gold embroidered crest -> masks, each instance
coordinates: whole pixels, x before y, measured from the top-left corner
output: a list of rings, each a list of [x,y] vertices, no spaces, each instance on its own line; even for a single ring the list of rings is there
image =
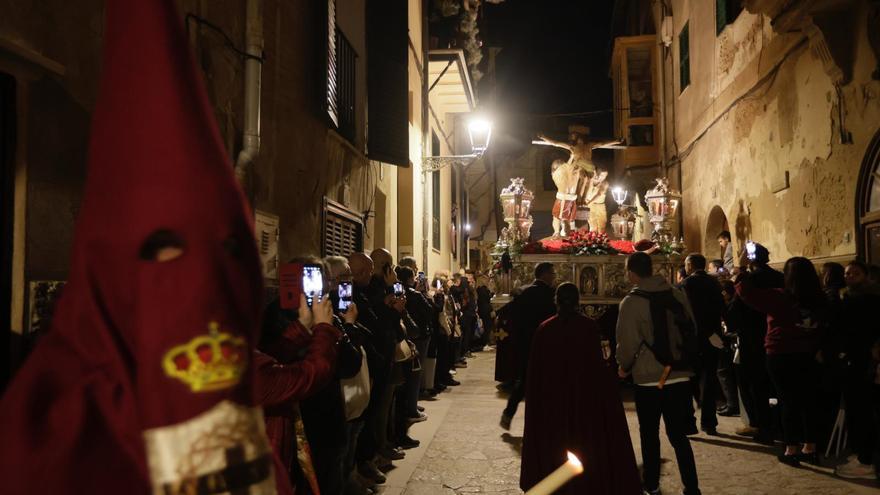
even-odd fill
[[[215,391],[234,386],[239,382],[246,368],[248,360],[247,344],[244,338],[221,332],[218,322],[209,322],[209,334],[195,337],[187,343],[176,346],[165,353],[162,364],[166,374],[183,382],[189,386],[192,392],[202,392]]]

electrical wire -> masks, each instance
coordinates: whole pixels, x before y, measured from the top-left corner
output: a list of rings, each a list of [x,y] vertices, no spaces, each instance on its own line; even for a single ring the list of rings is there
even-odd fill
[[[236,47],[232,39],[227,35],[223,29],[207,20],[193,13],[187,13],[185,17],[185,25],[187,34],[189,34],[189,28],[190,20],[193,20],[197,24],[208,28],[220,36],[224,41],[224,45],[229,49],[237,54],[244,59],[252,59],[262,63],[265,61],[265,54],[258,56],[250,54]]]

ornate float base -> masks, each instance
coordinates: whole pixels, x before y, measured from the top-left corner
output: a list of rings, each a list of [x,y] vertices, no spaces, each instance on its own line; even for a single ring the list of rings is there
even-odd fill
[[[511,300],[510,294],[513,288],[530,284],[534,279],[534,269],[538,263],[549,262],[554,264],[558,283],[569,282],[576,284],[580,290],[582,309],[588,317],[599,319],[607,310],[609,305],[616,306],[632,287],[625,272],[626,255],[595,255],[578,256],[558,254],[525,254],[513,259],[513,268],[509,274],[496,274],[495,281],[498,295],[491,301],[494,307],[502,306]],[[663,276],[673,284],[676,270],[683,262],[684,257],[675,255],[652,255],[654,273]]]

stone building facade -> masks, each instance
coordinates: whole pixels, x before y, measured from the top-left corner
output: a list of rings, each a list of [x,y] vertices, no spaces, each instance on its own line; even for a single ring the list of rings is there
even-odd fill
[[[288,0],[178,0],[178,4],[227,148],[256,214],[267,286],[276,285],[274,266],[295,256],[335,254],[341,250],[386,247],[395,255],[412,254],[430,270],[456,270],[467,263],[466,254],[453,256],[452,237],[442,235],[438,245],[425,251],[424,204],[432,205],[437,194],[443,223],[451,221],[455,190],[452,170],[422,174],[422,157],[450,153],[464,144],[455,142],[455,125],[476,106],[465,63],[458,66],[458,81],[447,81],[456,92],[469,95],[468,105],[433,109],[428,98],[429,74],[427,1],[415,0]],[[99,91],[104,2],[97,0],[79,2],[0,0],[0,153],[2,169],[2,246],[0,327],[3,356],[34,328],[41,302],[56,287],[46,282],[66,280],[75,221],[85,180],[90,117]],[[258,127],[248,124],[253,115],[247,99],[246,69],[249,60],[259,59]],[[256,150],[252,161],[243,160],[242,150]],[[434,146],[432,135],[445,136]],[[256,45],[256,55],[245,56]]]
[[[661,2],[642,2],[637,9],[618,8],[619,16],[632,21],[650,13],[651,25],[633,33],[634,22],[621,22],[620,37],[654,35],[655,108],[660,112],[660,155],[650,174],[665,174],[683,191],[682,224],[688,247],[714,257],[719,251],[716,238],[721,230],[731,230],[737,251],[750,238],[767,246],[776,264],[792,256],[807,256],[816,262],[848,260],[858,256],[878,263],[878,236],[873,213],[880,205],[871,205],[872,175],[877,166],[880,123],[880,76],[878,70],[878,3],[869,1],[787,2],[669,0]]]

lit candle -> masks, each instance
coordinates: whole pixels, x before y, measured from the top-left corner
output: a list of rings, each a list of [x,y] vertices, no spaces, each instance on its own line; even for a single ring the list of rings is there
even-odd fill
[[[568,461],[528,491],[525,495],[549,495],[553,493],[568,482],[569,480],[583,472],[583,468],[582,464],[576,456],[570,452],[567,452]]]

